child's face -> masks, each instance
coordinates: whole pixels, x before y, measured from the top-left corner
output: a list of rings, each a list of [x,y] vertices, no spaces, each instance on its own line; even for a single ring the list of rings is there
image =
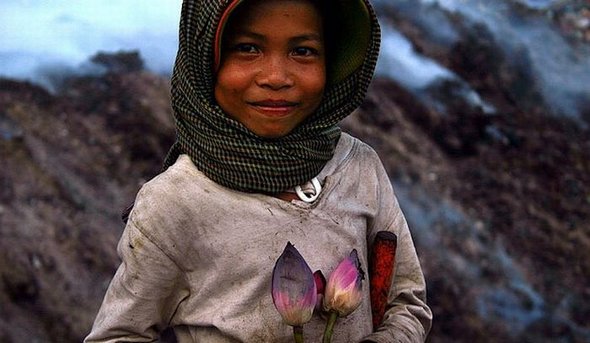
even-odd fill
[[[317,9],[307,0],[250,0],[242,4],[245,8],[237,9],[224,33],[220,68],[217,73],[215,89],[215,97],[218,103],[227,114],[261,137],[276,138],[287,134],[314,112],[321,102],[326,81],[324,41],[321,16]]]

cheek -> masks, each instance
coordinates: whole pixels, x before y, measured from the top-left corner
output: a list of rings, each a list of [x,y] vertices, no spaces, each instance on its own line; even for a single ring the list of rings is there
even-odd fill
[[[223,107],[225,100],[224,91],[222,85],[218,83],[216,83],[214,90],[214,96],[217,103],[219,105],[223,108]]]
[[[240,90],[236,86],[236,84],[227,80],[219,77],[214,90],[214,95],[217,102],[222,108],[224,111],[228,112],[235,104],[240,96]]]
[[[317,102],[321,101],[325,89],[326,81],[325,73],[323,69],[319,69],[314,73],[308,73],[304,75],[306,75],[305,82],[305,88],[307,95],[312,98]]]
[[[237,96],[247,87],[248,81],[247,79],[248,77],[241,68],[235,68],[224,66],[219,70],[216,78],[215,93],[216,98],[220,97],[224,97]]]

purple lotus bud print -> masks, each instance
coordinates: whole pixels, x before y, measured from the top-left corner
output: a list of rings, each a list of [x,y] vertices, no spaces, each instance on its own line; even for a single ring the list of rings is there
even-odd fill
[[[277,260],[272,275],[272,296],[274,304],[276,308],[282,317],[285,323],[294,327],[301,327],[310,320],[317,300],[317,291],[314,276],[310,268],[304,259],[295,247],[289,241],[283,252]]]
[[[360,305],[362,298],[362,282],[364,278],[364,273],[361,267],[356,249],[354,249],[347,258],[341,261],[334,271],[330,275],[326,285],[323,304],[325,311],[338,313],[338,317],[344,317],[351,313]]]
[[[326,280],[321,270],[316,270],[313,274],[315,280],[317,292],[317,300],[315,309],[318,311],[322,311],[323,305],[323,300],[325,289],[326,284]]]

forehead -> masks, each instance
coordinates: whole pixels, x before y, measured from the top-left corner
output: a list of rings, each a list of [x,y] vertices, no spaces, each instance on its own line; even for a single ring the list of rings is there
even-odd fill
[[[292,20],[295,19],[301,22],[317,21],[321,21],[321,13],[315,2],[308,0],[244,0],[231,13],[227,19],[226,29],[235,29],[236,27],[251,26],[258,24],[263,24],[267,20],[284,18]]]

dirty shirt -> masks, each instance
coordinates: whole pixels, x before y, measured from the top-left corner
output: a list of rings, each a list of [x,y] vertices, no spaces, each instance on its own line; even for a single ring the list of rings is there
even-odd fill
[[[327,276],[354,248],[358,250],[362,268],[366,271],[370,245],[379,230],[390,230],[399,237],[394,280],[389,295],[390,307],[381,326],[373,333],[370,305],[368,280],[363,281],[363,302],[349,317],[337,319],[333,342],[357,342],[365,339],[376,342],[423,342],[430,327],[431,313],[425,302],[425,282],[409,230],[392,189],[390,181],[377,155],[369,146],[346,134],[342,134],[333,157],[318,176],[323,188],[319,198],[310,204],[298,200],[288,201],[261,194],[245,193],[226,188],[212,181],[197,169],[188,156],[182,154],[173,166],[143,186],[138,194],[135,205],[117,248],[122,262],[110,285],[87,342],[147,342],[157,340],[160,331],[167,327],[173,328],[179,342],[293,342],[292,328],[285,324],[273,305],[271,293],[271,276],[275,262],[289,241],[298,249],[313,271],[320,270]],[[304,326],[304,335],[307,342],[320,342],[327,318],[318,313],[314,313],[312,320]]]

